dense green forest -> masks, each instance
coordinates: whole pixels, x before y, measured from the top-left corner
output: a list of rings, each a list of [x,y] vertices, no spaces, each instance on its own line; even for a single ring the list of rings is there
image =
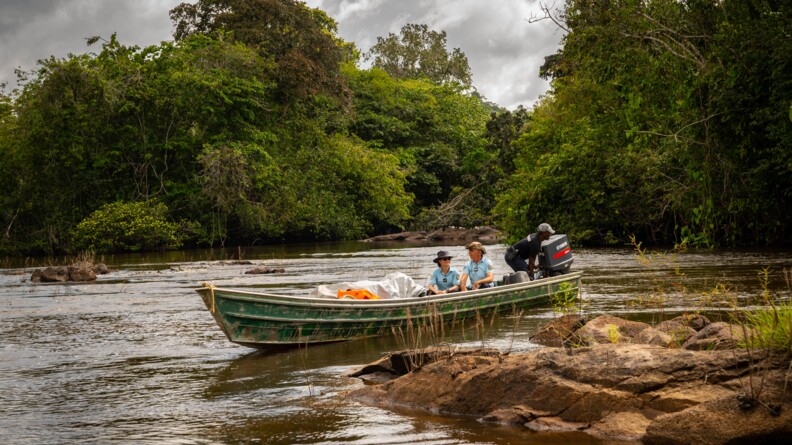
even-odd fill
[[[792,5],[782,0],[567,0],[561,10],[546,13],[565,33],[560,51],[547,56],[539,75],[551,80],[551,89],[532,109],[503,110],[478,95],[463,49],[447,49],[445,32],[407,23],[398,35],[383,36],[366,53],[338,37],[334,19],[296,0],[202,0],[173,8],[174,41],[144,48],[124,45],[113,36],[89,39],[95,52],[42,61],[36,70],[22,74],[20,88],[0,94],[0,254],[130,251],[197,246],[244,245],[295,240],[353,239],[396,230],[494,224],[519,238],[545,220],[577,242],[591,245],[623,243],[632,235],[648,243],[685,243],[698,246],[790,244],[792,216],[792,42]]]

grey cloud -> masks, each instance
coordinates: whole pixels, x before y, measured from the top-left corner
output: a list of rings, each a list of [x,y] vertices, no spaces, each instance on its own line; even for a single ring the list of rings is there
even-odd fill
[[[562,35],[549,20],[532,24],[526,21],[531,15],[539,13],[538,0],[307,0],[307,4],[325,11],[338,22],[341,37],[356,44],[361,51],[366,51],[377,42],[375,38],[398,32],[406,23],[423,23],[436,30],[446,30],[449,48],[459,47],[467,56],[473,73],[473,81],[479,92],[490,100],[511,109],[520,104],[530,107],[547,89],[547,83],[537,76],[544,56],[555,53]],[[86,47],[85,38],[96,35],[108,38],[115,31],[121,44],[144,46],[172,39],[172,26],[167,12],[183,0],[67,0],[48,1],[28,0],[0,0],[0,82],[14,82],[14,68],[35,69],[37,59],[98,51],[98,47]]]
[[[86,47],[86,38],[97,35],[107,38],[115,31],[121,44],[144,46],[171,39],[171,24],[167,11],[181,1],[173,0],[142,0],[134,2],[122,0],[64,0],[51,2],[35,1],[3,0],[0,4],[0,15],[3,21],[2,38],[0,42],[0,83],[7,82],[11,88],[15,85],[14,68],[20,68],[26,71],[35,69],[37,60],[52,57],[62,58],[70,54],[80,54],[93,51],[98,51],[98,47]]]
[[[549,20],[530,24],[527,19],[540,14],[537,1],[492,0],[488,1],[473,0],[397,1],[367,0],[307,0],[308,5],[322,9],[338,21],[340,34],[345,40],[355,42],[359,49],[366,51],[375,43],[377,37],[386,36],[389,32],[398,33],[402,26],[408,23],[424,23],[433,29],[447,31],[449,48],[460,48],[468,58],[473,75],[473,82],[479,92],[490,100],[510,109],[521,105],[529,106],[548,90],[548,83],[539,77],[538,73],[545,56],[556,52],[562,34]]]

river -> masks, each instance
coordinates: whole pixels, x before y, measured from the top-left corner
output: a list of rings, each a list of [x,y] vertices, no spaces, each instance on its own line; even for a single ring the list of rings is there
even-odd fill
[[[350,242],[256,247],[241,251],[217,249],[103,257],[112,272],[91,283],[54,284],[29,282],[31,272],[47,260],[17,262],[6,260],[0,276],[0,444],[130,443],[205,444],[417,444],[606,443],[581,434],[537,434],[518,427],[483,425],[470,418],[441,417],[419,412],[381,410],[349,401],[344,394],[364,384],[343,374],[404,345],[395,338],[387,337],[324,345],[278,353],[263,353],[228,342],[194,290],[202,281],[225,287],[258,289],[297,295],[320,284],[378,278],[398,270],[423,281],[435,266],[431,261],[439,250],[449,250],[455,257],[452,265],[460,269],[467,254],[461,246],[391,244]],[[583,271],[583,311],[589,314],[609,313],[647,322],[695,308],[715,297],[732,301],[719,306],[750,306],[764,290],[789,299],[792,259],[789,251],[705,251],[655,257],[649,265],[642,264],[631,249],[576,249],[573,269]],[[537,348],[528,337],[555,315],[550,307],[492,321],[482,332],[450,333],[447,341],[463,346],[488,346],[517,353]],[[498,276],[508,270],[502,258],[505,245],[488,246]],[[257,266],[285,268],[285,274],[251,275],[243,273]],[[726,291],[712,292],[720,284]]]

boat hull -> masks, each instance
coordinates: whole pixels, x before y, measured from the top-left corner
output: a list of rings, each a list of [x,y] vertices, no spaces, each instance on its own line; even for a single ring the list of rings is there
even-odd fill
[[[494,313],[516,313],[525,308],[547,304],[553,295],[561,293],[578,295],[580,290],[581,272],[539,280],[459,293],[407,299],[361,300],[310,298],[219,288],[209,285],[197,290],[215,320],[230,341],[249,347],[259,348],[343,341],[390,334],[396,330],[429,325],[435,326],[461,322]]]

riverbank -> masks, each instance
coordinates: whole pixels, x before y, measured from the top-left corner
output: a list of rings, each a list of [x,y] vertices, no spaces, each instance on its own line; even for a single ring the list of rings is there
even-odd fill
[[[381,384],[367,386],[351,393],[352,398],[366,404],[389,408],[401,407],[422,410],[438,414],[472,416],[485,423],[520,425],[533,431],[582,431],[602,439],[640,442],[650,444],[675,444],[775,443],[792,435],[792,391],[786,384],[792,377],[788,358],[763,351],[732,348],[739,334],[724,336],[723,323],[712,323],[689,335],[682,345],[672,334],[667,344],[662,329],[605,316],[570,330],[556,329],[562,344],[585,339],[589,347],[548,347],[521,354],[494,354],[490,351],[434,354],[428,364]],[[388,366],[369,366],[369,372],[388,373]]]
[[[498,229],[488,226],[468,228],[456,227],[448,227],[431,231],[409,231],[392,234],[381,235],[362,240],[364,242],[408,241],[454,242],[464,242],[477,241],[487,244],[497,243],[504,239],[503,235]]]

